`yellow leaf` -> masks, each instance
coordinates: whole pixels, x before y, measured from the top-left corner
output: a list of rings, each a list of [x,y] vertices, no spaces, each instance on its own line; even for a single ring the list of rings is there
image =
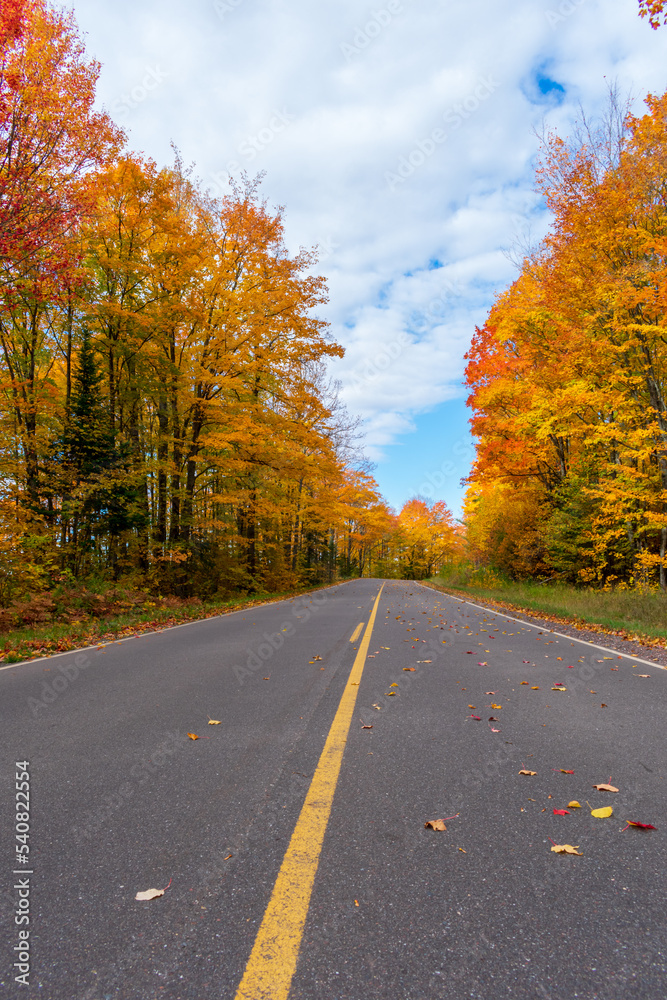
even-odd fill
[[[583,856],[582,853],[578,849],[578,845],[574,846],[567,844],[563,845],[555,845],[551,847],[551,851],[557,853],[563,853],[581,856]]]
[[[187,734],[190,739],[195,740],[199,739],[200,737],[197,735],[193,733],[189,733],[189,731]]]
[[[208,724],[211,725],[218,725],[222,723],[218,720],[209,719]]]
[[[430,828],[437,831],[446,831],[447,828],[445,824],[443,819],[436,819],[438,820],[428,821],[424,824],[425,828]]]
[[[581,806],[579,802],[575,800],[572,801],[568,803],[568,808],[581,808]]]
[[[150,889],[145,891],[136,893],[135,900],[150,900],[164,895],[165,890]]]
[[[534,690],[539,690],[539,686],[532,686],[531,689]]]
[[[523,769],[518,772],[518,774],[520,774],[534,776],[538,773],[536,772],[531,770]]]
[[[592,816],[598,818],[607,818],[611,816],[613,812],[612,807],[604,807],[602,808],[594,809],[590,812]]]
[[[390,684],[390,687],[398,687],[398,686],[397,682],[392,682],[394,683]]]
[[[498,704],[493,703],[489,706],[493,709],[496,710],[501,710],[502,708],[502,706]]]

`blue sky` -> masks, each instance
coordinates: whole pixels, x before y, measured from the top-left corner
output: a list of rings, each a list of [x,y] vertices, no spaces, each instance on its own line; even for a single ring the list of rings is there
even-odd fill
[[[331,293],[325,316],[347,356],[331,366],[348,409],[363,419],[366,449],[384,495],[395,508],[417,493],[445,500],[458,515],[462,493],[458,480],[468,472],[471,452],[463,385],[464,355],[476,324],[482,323],[495,294],[517,276],[507,251],[515,242],[537,241],[550,221],[534,190],[533,170],[539,144],[536,134],[545,125],[567,135],[582,106],[591,118],[602,111],[610,81],[636,96],[638,112],[645,92],[667,90],[667,29],[655,32],[637,16],[637,0],[380,0],[374,4],[353,0],[201,0],[185,4],[182,0],[76,0],[73,7],[90,53],[102,62],[98,99],[128,132],[129,145],[163,164],[172,162],[172,140],[213,193],[226,193],[229,175],[265,173],[263,189],[270,205],[284,205],[289,248],[318,245]]]

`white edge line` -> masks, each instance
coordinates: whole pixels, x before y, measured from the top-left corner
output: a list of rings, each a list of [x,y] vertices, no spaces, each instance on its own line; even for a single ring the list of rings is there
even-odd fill
[[[573,642],[577,642],[601,651],[614,653],[615,656],[622,657],[663,670],[667,670],[667,667],[648,660],[602,646],[549,629],[549,634],[555,634],[560,637],[568,639]],[[436,591],[444,594],[452,599],[460,603],[469,605],[507,619],[527,626],[534,629],[544,631],[544,627],[527,622],[521,619],[515,618],[492,609],[454,596],[444,591]],[[432,590],[436,588],[426,587],[426,589]]]
[[[227,618],[244,611],[249,611],[248,607],[233,611],[198,619],[180,624],[152,630],[139,635],[129,636],[123,638],[104,641],[91,646],[75,648],[46,656],[20,661],[0,667],[0,672],[18,667],[22,667],[68,655],[89,651],[99,651],[110,646],[186,627],[221,618]],[[354,581],[346,580],[338,583],[306,592],[302,595],[271,601],[256,605],[256,607],[266,607],[295,600],[310,593],[318,593],[322,590],[330,590]]]

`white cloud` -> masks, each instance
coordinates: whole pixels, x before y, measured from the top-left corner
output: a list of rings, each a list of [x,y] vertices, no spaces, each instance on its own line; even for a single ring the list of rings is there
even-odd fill
[[[476,323],[482,322],[495,291],[514,278],[513,268],[501,251],[518,236],[540,238],[548,221],[535,192],[531,166],[538,145],[532,131],[543,119],[566,131],[581,105],[591,114],[603,106],[608,81],[615,79],[638,94],[664,90],[667,31],[654,32],[638,18],[635,0],[422,0],[417,4],[347,0],[321,5],[308,0],[220,0],[195,6],[149,0],[121,0],[112,6],[89,0],[75,0],[75,13],[88,34],[88,49],[103,61],[99,96],[110,107],[142,82],[151,67],[160,67],[165,77],[118,120],[129,130],[130,144],[163,162],[169,160],[172,138],[209,184],[235,163],[251,172],[267,171],[264,189],[271,203],[285,205],[289,246],[321,244],[332,296],[327,312],[335,338],[347,348],[347,357],[333,366],[350,408],[364,416],[371,455],[381,456],[382,448],[413,429],[414,416],[462,393],[463,356]],[[385,364],[391,344],[401,345],[399,354]]]

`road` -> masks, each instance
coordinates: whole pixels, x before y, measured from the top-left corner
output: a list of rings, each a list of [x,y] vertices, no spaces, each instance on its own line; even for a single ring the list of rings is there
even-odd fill
[[[411,582],[358,580],[308,595],[80,652],[7,667],[0,671],[2,919],[1,995],[52,1000],[461,1000],[555,999],[656,1000],[666,996],[665,747],[666,670],[515,621]],[[30,801],[29,868],[14,853],[14,782],[16,762],[29,761]],[[14,921],[20,885],[29,886],[29,986],[14,982],[14,947],[27,949]],[[552,842],[577,846],[581,856],[551,852]],[[136,901],[137,891],[167,889],[151,901]],[[446,817],[446,831],[426,829],[425,822]],[[594,818],[589,809],[613,806],[610,818]],[[625,826],[626,819],[656,826],[655,831]],[[582,808],[554,815],[576,799]],[[592,788],[610,781],[618,793]]]

